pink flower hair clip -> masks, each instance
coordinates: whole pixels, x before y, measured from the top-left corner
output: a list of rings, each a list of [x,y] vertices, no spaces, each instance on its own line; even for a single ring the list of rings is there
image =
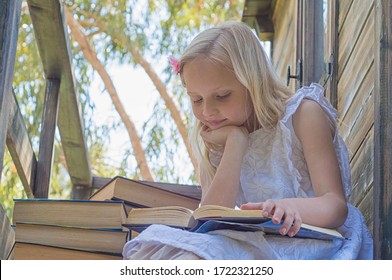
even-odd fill
[[[180,71],[180,65],[178,60],[173,56],[169,56],[169,61],[175,75],[177,75]]]

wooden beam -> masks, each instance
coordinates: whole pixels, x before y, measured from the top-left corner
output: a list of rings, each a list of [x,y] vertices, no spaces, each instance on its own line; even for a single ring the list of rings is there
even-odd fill
[[[257,34],[262,41],[272,41],[274,34],[274,26],[272,20],[272,0],[246,0],[244,4],[244,9],[242,15],[242,21],[247,24],[252,28],[254,28]]]
[[[374,257],[377,259],[392,259],[392,66],[392,1],[386,0],[375,0],[375,64],[376,68],[375,91],[375,114],[374,127],[375,131],[374,138],[374,203],[375,207],[374,212]]]
[[[79,98],[75,84],[69,40],[64,14],[62,1],[58,0],[27,0],[33,25],[34,31],[46,78],[60,79],[60,90],[58,120],[58,125],[63,149],[72,183],[79,186],[91,186],[92,178],[84,131],[84,126]]]
[[[41,131],[40,136],[39,154],[38,159],[37,171],[35,179],[34,196],[40,198],[48,198],[50,181],[53,158],[53,152],[55,133],[57,122],[60,81],[56,79],[48,79],[46,85],[44,106]]]
[[[9,108],[10,112],[6,143],[19,176],[27,196],[31,198],[33,197],[33,193],[36,170],[37,162],[24,121],[19,108],[15,95],[12,93],[9,104]]]
[[[14,68],[18,35],[21,7],[21,0],[5,0],[0,2],[0,181],[2,172],[7,130],[9,114],[9,101],[12,87],[12,83],[14,72]]]

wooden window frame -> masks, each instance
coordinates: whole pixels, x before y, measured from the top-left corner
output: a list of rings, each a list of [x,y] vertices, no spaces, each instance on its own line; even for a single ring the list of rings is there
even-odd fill
[[[337,61],[338,55],[338,0],[332,0],[328,1],[328,21],[325,27],[323,23],[323,15],[319,13],[323,11],[323,0],[298,0],[297,5],[297,48],[296,52],[297,72],[301,72],[301,79],[297,80],[296,88],[309,85],[313,82],[317,82],[325,87],[325,94],[333,106],[337,107],[337,70],[338,65]],[[323,27],[327,28],[327,36],[324,38],[324,30],[322,31]]]

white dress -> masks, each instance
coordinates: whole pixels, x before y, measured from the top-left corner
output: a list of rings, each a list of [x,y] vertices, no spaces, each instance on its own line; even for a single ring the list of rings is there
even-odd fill
[[[343,226],[338,229],[348,239],[331,241],[283,237],[278,235],[266,235],[261,232],[238,232],[230,230],[220,230],[211,232],[207,234],[193,233],[160,225],[151,225],[136,238],[126,243],[123,252],[124,259],[142,258],[161,259],[176,258],[231,259],[373,259],[373,242],[359,210],[348,203],[348,216]],[[241,189],[237,199],[237,205],[249,202],[260,202],[270,199],[277,199],[297,197],[303,198],[316,196],[313,191],[301,145],[294,132],[292,122],[293,115],[304,98],[316,101],[323,109],[332,122],[336,123],[336,111],[323,96],[323,88],[317,83],[299,90],[293,97],[286,108],[285,115],[279,122],[276,129],[271,132],[260,129],[250,134],[249,147],[243,159],[241,171]],[[345,144],[335,129],[334,143],[339,163],[345,194],[349,198],[351,188],[349,158]],[[219,164],[219,156],[215,155],[215,164]]]

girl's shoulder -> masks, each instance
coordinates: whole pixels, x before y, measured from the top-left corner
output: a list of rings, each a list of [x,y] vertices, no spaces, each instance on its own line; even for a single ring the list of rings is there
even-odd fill
[[[289,101],[286,107],[284,116],[281,121],[286,122],[290,120],[295,113],[297,116],[297,111],[305,115],[319,114],[321,108],[327,116],[330,122],[335,122],[336,120],[337,114],[336,110],[324,96],[324,89],[320,84],[313,83],[309,86],[303,87],[297,91]]]

